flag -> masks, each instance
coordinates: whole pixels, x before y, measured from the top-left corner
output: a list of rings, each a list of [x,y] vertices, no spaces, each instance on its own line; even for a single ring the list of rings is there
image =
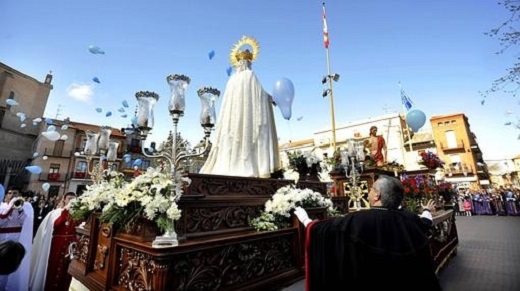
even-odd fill
[[[327,25],[325,7],[325,3],[323,3],[323,10],[322,14],[323,22],[323,30],[324,44],[325,48],[328,48],[329,46],[328,26],[329,25]]]
[[[406,94],[402,88],[401,90],[401,98],[403,106],[407,109],[405,110],[410,110],[410,109],[413,105],[412,101],[411,100]]]

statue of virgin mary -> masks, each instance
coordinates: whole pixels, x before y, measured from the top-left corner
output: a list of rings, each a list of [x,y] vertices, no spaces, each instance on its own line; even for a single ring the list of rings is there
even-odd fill
[[[230,55],[230,60],[235,70],[227,82],[218,120],[216,126],[216,136],[207,160],[199,173],[208,174],[250,177],[269,178],[271,174],[280,168],[277,136],[274,118],[272,97],[264,90],[257,77],[251,68],[252,62],[258,57],[258,43],[251,37],[243,36],[233,48]],[[252,52],[248,49],[240,50],[245,45],[251,46]]]

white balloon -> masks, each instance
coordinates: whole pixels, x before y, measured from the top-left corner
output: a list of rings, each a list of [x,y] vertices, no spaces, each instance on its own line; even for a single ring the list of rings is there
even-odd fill
[[[27,124],[23,123],[19,126],[22,128],[26,127],[26,125]]]
[[[42,158],[43,160],[47,160],[48,158],[48,156],[43,156]]]
[[[42,185],[42,189],[46,192],[49,190],[50,186],[50,184],[49,183],[45,183]]]
[[[39,118],[32,119],[34,120],[32,121],[37,123],[42,121],[42,119],[40,118]]]
[[[59,138],[62,140],[67,140],[68,138],[68,136],[64,134],[65,135],[63,135]]]
[[[47,131],[50,132],[57,130],[56,129],[54,125],[50,125],[49,127],[48,125]]]
[[[59,133],[55,131],[50,131],[52,132],[42,132],[42,135],[48,139],[52,141],[55,141],[59,139],[60,138],[60,134]]]
[[[38,152],[34,152],[33,154],[33,158],[34,158],[38,157],[39,153]]]
[[[61,130],[67,130],[68,129],[68,125],[62,125]]]

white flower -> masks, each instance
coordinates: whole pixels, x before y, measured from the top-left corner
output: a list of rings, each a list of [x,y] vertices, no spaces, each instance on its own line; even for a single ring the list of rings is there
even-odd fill
[[[103,216],[103,212],[108,212],[120,211],[124,216],[127,211],[138,211],[142,210],[145,217],[151,220],[156,220],[161,217],[173,220],[178,220],[181,215],[181,211],[176,203],[183,193],[183,188],[186,183],[190,184],[191,180],[177,175],[173,177],[168,173],[163,173],[153,168],[148,168],[146,172],[140,175],[129,182],[125,181],[123,173],[113,172],[107,173],[106,178],[110,181],[105,181],[88,186],[86,191],[75,201],[71,209],[74,216],[74,211],[87,212],[101,211]]]
[[[323,197],[321,194],[310,189],[301,189],[295,188],[292,184],[278,189],[276,193],[265,204],[264,212],[261,213],[261,216],[256,218],[251,221],[250,225],[259,230],[274,230],[280,228],[275,223],[277,217],[282,217],[289,218],[294,210],[297,206],[306,207],[326,207],[333,212],[335,211],[331,199]]]

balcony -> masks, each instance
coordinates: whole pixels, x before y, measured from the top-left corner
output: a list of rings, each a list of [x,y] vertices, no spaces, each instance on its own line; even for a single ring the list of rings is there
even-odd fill
[[[90,178],[87,172],[79,172],[75,171],[77,172],[71,172],[71,178],[76,179],[90,179]]]
[[[47,172],[45,173],[41,173],[39,177],[39,181],[61,182],[65,182],[67,180],[67,176],[66,174],[56,173],[51,173]]]
[[[43,155],[46,156],[54,158],[70,158],[73,156],[73,152],[71,150],[67,151],[63,150],[55,150],[52,148],[45,148],[44,151]]]
[[[442,142],[439,143],[442,150],[442,151],[446,152],[465,151],[465,145],[463,140],[458,140],[456,144],[455,145],[451,144],[447,145],[449,144]]]
[[[465,176],[474,174],[474,171],[472,167],[470,166],[451,166],[451,165],[446,167],[446,173],[448,177],[449,175],[449,174],[457,176],[463,175]]]

